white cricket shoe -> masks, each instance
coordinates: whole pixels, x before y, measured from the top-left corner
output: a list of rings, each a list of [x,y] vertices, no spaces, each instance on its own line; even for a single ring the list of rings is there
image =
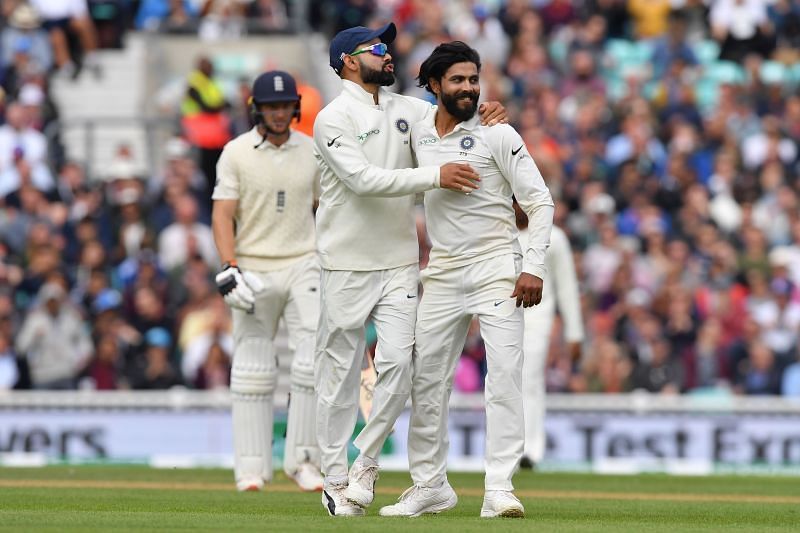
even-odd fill
[[[485,493],[480,515],[483,518],[505,517],[508,518],[524,518],[524,507],[517,497],[511,491],[499,490],[490,490]]]
[[[287,476],[295,482],[302,491],[311,492],[317,492],[323,490],[323,478],[318,467],[309,462],[304,462],[299,464],[297,470],[293,473],[286,473]]]
[[[258,492],[262,490],[264,485],[263,479],[259,478],[246,478],[236,482],[237,490],[241,492]]]
[[[348,501],[343,494],[346,487],[342,485],[340,486],[331,486],[323,489],[321,501],[330,516],[363,516],[365,513],[364,509]]]
[[[458,500],[457,495],[446,480],[439,488],[432,488],[415,485],[406,490],[398,499],[398,503],[381,508],[379,512],[380,516],[390,516],[417,517],[423,514],[437,514],[455,507]]]
[[[363,508],[368,507],[372,502],[374,498],[374,489],[376,480],[379,478],[377,464],[365,464],[357,460],[350,469],[348,477],[348,486],[344,492],[344,496],[351,502]]]

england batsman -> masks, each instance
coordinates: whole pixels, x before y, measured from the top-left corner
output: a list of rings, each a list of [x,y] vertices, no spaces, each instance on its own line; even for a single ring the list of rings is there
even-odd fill
[[[271,71],[260,75],[252,86],[251,113],[256,123],[255,127],[226,144],[217,165],[217,181],[213,194],[212,226],[218,251],[224,265],[215,282],[232,310],[235,346],[231,375],[231,384],[236,487],[240,490],[260,490],[272,477],[273,395],[279,377],[274,342],[279,320],[284,320],[294,352],[291,367],[291,390],[283,468],[302,490],[313,491],[322,489],[315,421],[316,403],[313,363],[315,334],[319,312],[319,266],[316,258],[313,207],[318,196],[319,171],[313,156],[312,138],[289,128],[291,122],[300,117],[300,99],[293,76],[281,71]]]
[[[380,509],[381,516],[414,516],[445,511],[455,506],[458,498],[447,480],[446,469],[449,440],[447,430],[449,400],[456,366],[472,318],[477,315],[485,344],[488,370],[485,385],[486,431],[485,468],[485,493],[480,517],[523,517],[525,508],[513,493],[512,477],[523,453],[524,433],[521,387],[523,332],[523,309],[540,303],[545,275],[544,259],[549,240],[554,210],[552,199],[540,173],[519,134],[510,126],[482,127],[475,117],[480,90],[480,58],[476,51],[460,41],[439,45],[420,67],[419,84],[437,96],[438,111],[412,127],[411,141],[420,166],[450,161],[466,162],[481,175],[481,187],[465,196],[441,189],[425,192],[426,223],[432,246],[428,265],[422,274],[423,293],[418,312],[413,368],[412,405],[408,442],[409,464],[414,485],[404,492],[397,503]],[[519,243],[512,202],[512,194],[530,219],[529,238],[523,249]]]

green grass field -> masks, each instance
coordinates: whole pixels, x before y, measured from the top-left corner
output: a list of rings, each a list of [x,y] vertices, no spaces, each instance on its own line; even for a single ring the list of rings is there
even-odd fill
[[[33,469],[0,468],[0,531],[141,531],[145,530],[280,531],[432,531],[440,532],[499,531],[685,532],[696,531],[798,531],[800,527],[800,479],[785,477],[670,477],[661,475],[617,476],[520,472],[515,479],[518,494],[526,508],[526,519],[487,520],[478,518],[482,497],[482,476],[475,474],[452,474],[449,479],[459,496],[459,506],[445,514],[414,519],[382,518],[377,515],[379,507],[393,502],[411,480],[407,474],[383,473],[378,483],[377,498],[365,518],[329,518],[320,504],[319,494],[300,493],[281,473],[263,493],[235,493],[229,470],[156,470],[143,467],[103,466],[62,466]]]

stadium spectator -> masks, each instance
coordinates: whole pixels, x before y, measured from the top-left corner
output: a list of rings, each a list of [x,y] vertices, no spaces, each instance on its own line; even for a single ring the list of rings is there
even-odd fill
[[[205,0],[200,11],[201,18],[197,36],[206,41],[214,41],[236,39],[243,37],[247,33],[246,12],[247,7],[245,3],[238,0]]]
[[[720,59],[741,63],[747,54],[754,53],[766,56],[774,47],[774,29],[768,17],[766,0],[714,0],[709,13],[709,20],[712,36],[721,44]]]
[[[633,370],[631,378],[631,386],[633,390],[642,389],[652,393],[669,394],[678,394],[682,391],[684,380],[683,371],[679,361],[672,358],[672,347],[668,341],[662,338],[656,338],[649,346],[649,355],[647,360],[639,360]]]
[[[164,328],[156,327],[148,330],[144,336],[144,351],[135,357],[127,373],[130,386],[134,389],[168,389],[183,383],[172,364],[171,357],[172,340],[170,333]]]
[[[124,39],[131,13],[129,13],[130,6],[130,2],[119,2],[115,0],[87,0],[91,20],[95,29],[98,48],[107,49],[122,49],[124,45]]]
[[[54,62],[59,74],[69,77],[74,77],[79,74],[78,63],[84,68],[92,69],[96,76],[100,74],[100,66],[96,56],[97,44],[97,37],[96,30],[88,11],[87,0],[30,0],[30,4],[36,11],[42,21],[42,26],[48,33],[53,52]],[[70,49],[69,38],[72,31],[77,35],[80,42],[82,56],[80,61],[73,57]]]
[[[23,86],[28,79],[42,70],[31,55],[32,39],[26,36],[16,38],[12,45],[13,55],[9,62],[3,64],[0,70],[0,84],[7,95],[15,99],[20,93]]]
[[[6,110],[6,124],[0,127],[0,197],[19,191],[20,187],[25,184],[29,184],[44,192],[50,192],[56,185],[47,163],[48,151],[47,140],[43,134],[32,127],[30,117],[21,103],[11,103]]]
[[[139,333],[143,335],[151,328],[158,327],[171,331],[175,319],[167,315],[166,307],[154,289],[148,286],[142,286],[137,288],[133,295],[132,306],[128,311],[128,318],[133,326]]]
[[[79,383],[81,388],[97,390],[113,390],[127,388],[127,383],[122,372],[124,362],[120,353],[120,349],[114,336],[109,333],[99,337],[96,343],[96,350],[93,357],[81,374]]]
[[[214,331],[210,331],[196,337],[187,345],[182,358],[182,371],[184,379],[199,389],[211,389],[223,387],[229,384],[229,375],[233,351],[233,336],[228,332],[218,329]]]
[[[206,390],[211,390],[224,388],[228,388],[230,383],[231,359],[231,354],[223,349],[221,345],[217,343],[212,345],[209,349],[208,354],[203,364],[198,371],[197,376],[193,384],[197,389]]]
[[[196,3],[189,0],[141,0],[135,19],[135,28],[147,31],[155,31],[159,30],[171,33],[193,32],[197,30],[197,14]]]
[[[583,364],[583,377],[585,381],[585,389],[576,392],[609,393],[621,393],[630,391],[630,377],[632,365],[620,345],[609,338],[595,338],[588,358]]]
[[[225,144],[231,139],[229,118],[226,110],[228,106],[223,90],[214,77],[214,65],[208,57],[201,57],[197,60],[195,69],[188,76],[186,93],[181,105],[182,125],[186,137],[192,145],[198,148],[200,155],[200,167],[206,177],[209,194],[208,201],[210,203],[210,193],[216,181],[216,163]]]
[[[93,352],[92,342],[85,330],[80,316],[75,308],[67,301],[64,288],[56,283],[47,283],[42,286],[37,295],[38,304],[27,316],[16,339],[16,350],[27,358],[33,386],[38,389],[73,389],[76,385],[76,377],[87,363]]]
[[[28,3],[17,3],[7,20],[7,25],[0,32],[0,57],[2,66],[8,66],[14,62],[16,54],[22,54],[28,57],[27,63],[36,68],[47,72],[51,67],[53,60],[52,50],[46,33],[41,27],[41,21],[36,11]]]
[[[671,0],[628,0],[628,11],[631,17],[633,24],[633,33],[636,38],[642,40],[650,40],[661,36],[666,32],[668,25],[668,20],[672,5]]]
[[[286,4],[284,0],[252,0],[247,8],[246,14],[248,18],[248,27],[251,32],[258,32],[281,31],[286,30],[289,26],[289,16]]]
[[[159,252],[159,262],[168,273],[184,266],[189,258],[198,254],[210,267],[216,267],[219,262],[214,244],[212,232],[209,226],[198,222],[198,203],[192,195],[185,194],[175,200],[174,209],[175,222],[166,227],[159,236],[158,246]]]
[[[747,359],[740,362],[735,378],[737,391],[743,394],[752,395],[774,395],[780,393],[780,373],[775,360],[775,355],[768,345],[760,341],[755,341],[749,348]]]
[[[800,334],[800,303],[792,301],[795,286],[789,281],[782,278],[774,278],[769,285],[771,297],[753,310],[753,317],[762,329],[762,340],[772,351],[778,359],[788,362],[797,347]]]

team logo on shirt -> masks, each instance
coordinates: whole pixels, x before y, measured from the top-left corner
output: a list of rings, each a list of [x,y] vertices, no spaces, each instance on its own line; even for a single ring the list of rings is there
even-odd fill
[[[404,134],[408,133],[409,129],[409,124],[406,119],[400,118],[395,123],[395,125],[398,131],[402,134]]]
[[[475,144],[475,139],[468,135],[461,138],[460,143],[461,150],[468,151],[474,148]]]

